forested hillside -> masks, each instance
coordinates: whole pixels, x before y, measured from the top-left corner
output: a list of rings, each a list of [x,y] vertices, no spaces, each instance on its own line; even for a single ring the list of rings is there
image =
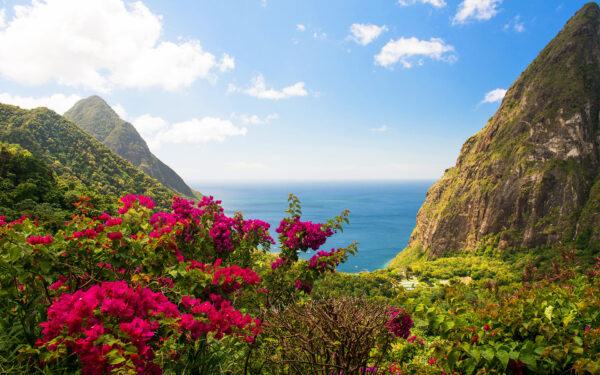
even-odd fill
[[[75,124],[52,111],[45,108],[38,108],[31,110],[24,110],[15,106],[0,104],[0,141],[19,145],[33,154],[42,158],[62,181],[70,181],[93,190],[99,194],[116,197],[126,193],[143,194],[154,198],[159,206],[167,208],[173,193],[158,182],[137,169],[130,163],[114,153]]]

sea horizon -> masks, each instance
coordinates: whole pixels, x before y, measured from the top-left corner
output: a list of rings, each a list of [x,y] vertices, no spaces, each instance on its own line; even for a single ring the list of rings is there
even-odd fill
[[[426,192],[435,180],[341,181],[242,181],[204,182],[192,184],[194,189],[221,201],[227,215],[231,215],[238,210],[247,219],[259,219],[267,222],[271,225],[270,234],[277,241],[275,230],[286,213],[288,196],[291,192],[298,197],[302,203],[303,221],[323,222],[336,216],[344,209],[350,209],[349,225],[345,226],[344,231],[333,235],[318,251],[349,246],[354,240],[359,242],[357,255],[338,267],[341,272],[355,273],[385,268],[396,255],[405,248],[416,223],[416,214],[424,201]],[[315,251],[300,255],[307,260]],[[278,252],[278,244],[271,247],[272,252]]]

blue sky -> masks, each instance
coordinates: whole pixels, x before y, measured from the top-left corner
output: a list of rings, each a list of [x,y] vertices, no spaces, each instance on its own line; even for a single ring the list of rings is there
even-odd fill
[[[140,131],[156,155],[197,187],[204,181],[357,180],[405,180],[436,179],[454,163],[464,140],[481,129],[498,107],[502,94],[580,7],[587,2],[576,0],[361,0],[273,0],[167,1],[77,0],[0,1],[0,101],[28,108],[43,105],[62,113],[78,99],[97,93]]]

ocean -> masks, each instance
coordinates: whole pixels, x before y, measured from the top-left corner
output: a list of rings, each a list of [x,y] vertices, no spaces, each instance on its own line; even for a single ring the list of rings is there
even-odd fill
[[[345,226],[343,233],[339,232],[330,238],[319,250],[344,247],[355,241],[359,242],[357,255],[338,267],[339,271],[352,273],[377,270],[385,267],[390,260],[407,245],[411,233],[415,226],[417,212],[424,201],[426,193],[434,181],[409,182],[338,182],[234,183],[196,183],[194,189],[221,200],[227,216],[239,210],[246,219],[260,219],[271,224],[270,234],[277,242],[277,234],[275,230],[286,213],[288,193],[293,193],[299,198],[302,204],[303,221],[323,222],[337,215],[346,208],[351,211],[349,216],[350,224]],[[300,256],[306,260],[315,253],[313,252]],[[278,251],[277,244],[270,251]]]

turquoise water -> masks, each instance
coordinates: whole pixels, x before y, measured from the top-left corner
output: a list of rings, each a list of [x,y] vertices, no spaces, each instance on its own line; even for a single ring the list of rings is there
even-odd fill
[[[351,212],[349,217],[350,223],[343,232],[334,235],[318,250],[328,250],[346,246],[354,241],[358,241],[359,254],[351,258],[337,269],[344,272],[371,271],[382,268],[400,251],[405,247],[414,228],[417,212],[424,201],[427,189],[432,185],[433,181],[421,182],[366,182],[271,183],[267,184],[251,183],[196,184],[194,188],[206,195],[212,195],[223,202],[226,214],[231,215],[236,211],[242,212],[245,218],[260,219],[271,224],[271,235],[276,239],[275,230],[286,213],[288,193],[294,193],[302,203],[303,221],[322,222],[337,215],[344,209],[348,208]],[[312,253],[303,257],[310,257]]]

